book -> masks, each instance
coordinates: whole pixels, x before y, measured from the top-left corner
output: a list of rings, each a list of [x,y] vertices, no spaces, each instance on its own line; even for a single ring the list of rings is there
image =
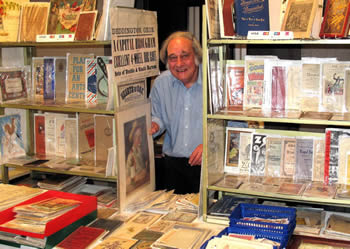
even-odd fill
[[[74,40],[84,41],[87,40],[92,40],[94,31],[96,18],[97,14],[97,11],[82,11],[79,16],[79,19],[77,24],[77,28],[75,32],[75,35]],[[88,2],[90,1],[85,1]]]
[[[87,226],[95,228],[100,228],[106,230],[106,234],[103,237],[103,239],[110,235],[124,223],[124,222],[117,219],[110,219],[98,218]]]
[[[294,39],[312,38],[312,29],[316,13],[318,6],[318,0],[288,0],[287,8],[284,17],[282,25],[282,31],[293,31]]]
[[[34,136],[35,146],[34,151],[36,155],[40,156],[44,156],[46,155],[45,136],[45,115],[43,114],[34,114]]]
[[[240,142],[240,133],[242,133],[238,130],[234,130],[233,128],[227,127],[226,130],[226,138],[225,159],[225,164],[224,171],[228,173],[237,174],[239,173],[238,162],[239,158]]]
[[[243,36],[247,36],[248,31],[270,31],[269,22],[269,6],[267,0],[262,0],[258,2],[252,2],[241,0],[235,0],[234,2],[236,19],[235,26],[237,35]]]
[[[79,158],[83,160],[94,160],[95,154],[95,123],[94,114],[86,113],[79,113],[78,119],[79,131]]]
[[[0,84],[1,88],[0,101],[5,102],[26,99],[28,95],[27,93],[27,89],[29,76],[26,71],[27,70],[23,67],[15,67],[11,68],[0,68]]]
[[[349,18],[350,6],[348,1],[340,0],[328,0],[325,7],[324,16],[321,27],[320,34],[320,38],[340,38],[348,36],[349,24]]]
[[[56,147],[55,154],[55,155],[60,157],[64,157],[66,153],[66,149],[65,130],[65,118],[63,117],[56,117],[55,120],[55,133],[56,139],[55,137],[56,144],[55,149]]]
[[[207,0],[205,1],[206,11],[207,14],[206,14],[208,26],[208,30],[209,38],[212,39],[216,38],[220,38],[220,30],[219,11],[219,4],[218,0]]]
[[[56,87],[55,78],[55,60],[52,56],[51,58],[44,58],[44,79],[43,96],[44,100],[55,100],[55,91]]]
[[[58,57],[54,57],[54,61],[55,69],[54,67],[55,73],[55,103],[59,103],[60,104],[65,102],[66,96],[65,97],[66,92],[66,88],[67,66],[67,62],[66,57],[60,57],[56,56]]]
[[[79,226],[75,231],[68,235],[65,239],[55,246],[55,248],[60,249],[69,249],[73,248],[78,249],[84,249],[93,248],[93,247],[98,241],[98,240],[102,239],[106,232],[106,230],[102,228],[93,227],[85,226]]]
[[[297,138],[296,141],[296,165],[294,177],[295,180],[306,180],[311,181],[312,179],[312,173],[313,151],[313,139],[311,138]]]
[[[218,2],[217,0],[219,11],[220,32],[220,37],[223,38],[231,38],[235,35],[234,24],[234,18],[233,20],[234,12],[234,0],[219,0]]]
[[[302,69],[302,65],[301,61],[292,61],[288,66],[287,74],[286,91],[286,101],[285,105],[287,110],[300,110],[301,100],[301,89]]]
[[[24,3],[22,6],[20,22],[19,37],[19,41],[24,42],[36,42],[36,36],[46,34],[47,30],[47,26],[50,6],[50,3]]]
[[[338,165],[338,171],[339,175],[337,183],[344,184],[348,184],[348,180],[347,173],[350,172],[350,169],[348,169],[348,153],[350,150],[350,136],[348,135],[340,135],[339,138],[339,146]]]
[[[89,59],[93,59],[93,54],[77,54],[67,53],[67,77],[66,98],[66,102],[85,102],[85,86],[86,78],[85,80],[86,75],[85,60],[89,58]]]
[[[244,82],[244,61],[232,60],[227,60],[226,63],[226,75],[225,77],[227,97],[226,105],[228,110],[231,111],[242,111],[243,109],[243,104]]]
[[[101,115],[94,115],[95,125],[95,161],[100,161],[107,162],[108,154],[108,148],[113,147],[114,135],[115,135],[114,128],[114,118],[113,116]]]
[[[282,157],[282,145],[283,139],[280,137],[267,137],[266,144],[266,150],[265,171],[265,175],[268,176],[274,177],[278,177],[280,176]]]
[[[264,176],[265,174],[265,170],[266,150],[266,142],[267,136],[263,134],[252,133],[251,151],[250,174],[250,175],[257,176]]]
[[[22,4],[25,3],[29,2],[29,0],[3,0],[1,4],[0,3],[0,8],[2,8],[3,12],[0,17],[0,42],[17,42],[18,40],[19,31],[20,23],[20,16],[21,12]],[[6,7],[11,5],[11,8]]]
[[[253,129],[252,132],[242,132],[240,135],[240,143],[239,158],[238,162],[239,174],[242,175],[249,175],[250,171],[250,160],[251,152],[250,154],[251,149],[252,135]]]
[[[32,57],[32,79],[33,89],[32,89],[35,101],[41,101],[43,100],[44,92],[44,58],[42,57]]]
[[[1,143],[0,156],[0,162],[5,163],[8,159],[20,156],[24,156],[26,154],[22,138],[21,118],[19,114],[14,114],[12,115],[6,115],[0,116],[0,139]]]
[[[80,13],[84,6],[84,0],[50,0],[50,10],[47,29],[47,34],[74,34],[76,30],[79,17]]]
[[[309,197],[313,197],[328,198],[333,199],[335,195],[336,191],[336,186],[334,185],[327,185],[322,182],[311,182],[313,183],[309,183],[305,188],[304,193],[303,191],[303,196]]]
[[[253,197],[239,197],[227,195],[224,195],[221,199],[217,200],[208,210],[208,214],[212,215],[229,217],[233,211],[236,206],[240,203],[256,203],[257,199]]]
[[[271,72],[271,79],[272,77],[271,84],[271,110],[283,112],[285,110],[286,104],[286,97],[287,71],[287,67],[285,64],[284,66],[282,61],[278,61],[275,65],[272,65]],[[264,101],[267,102],[269,101]]]
[[[65,133],[66,149],[66,153],[65,157],[69,159],[78,159],[79,157],[79,153],[78,144],[79,146],[78,139],[78,122],[76,118],[66,118],[65,123]]]
[[[279,189],[277,192],[279,194],[296,195],[301,195],[305,187],[305,184],[301,183],[294,183],[282,182]]]

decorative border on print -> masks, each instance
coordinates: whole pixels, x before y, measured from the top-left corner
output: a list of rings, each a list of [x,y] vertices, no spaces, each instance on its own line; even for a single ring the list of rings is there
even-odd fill
[[[22,70],[16,70],[18,69],[11,71],[6,71],[0,72],[0,82],[1,88],[2,100],[5,101],[14,100],[27,97],[27,89],[25,76],[25,72]],[[22,89],[20,92],[8,93],[6,91],[6,80],[9,78],[19,78],[21,79],[21,83]]]

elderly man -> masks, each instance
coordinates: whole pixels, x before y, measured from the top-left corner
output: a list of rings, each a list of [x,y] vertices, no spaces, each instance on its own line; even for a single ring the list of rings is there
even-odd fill
[[[169,69],[156,78],[153,88],[151,90],[150,96],[152,103],[152,124],[150,133],[155,137],[165,132],[164,144],[162,149],[164,156],[164,177],[165,185],[168,190],[174,189],[177,194],[194,193],[198,193],[200,184],[200,176],[202,156],[202,71],[201,66],[202,56],[202,52],[200,44],[191,33],[178,31],[170,35],[164,42],[160,51],[160,59]]]

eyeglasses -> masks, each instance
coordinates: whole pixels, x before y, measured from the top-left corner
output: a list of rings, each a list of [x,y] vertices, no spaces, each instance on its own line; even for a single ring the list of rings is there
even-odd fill
[[[179,56],[174,55],[170,55],[168,58],[168,61],[173,63],[178,61],[178,59],[179,57],[181,61],[184,61],[189,59],[192,54],[190,53],[184,53]]]

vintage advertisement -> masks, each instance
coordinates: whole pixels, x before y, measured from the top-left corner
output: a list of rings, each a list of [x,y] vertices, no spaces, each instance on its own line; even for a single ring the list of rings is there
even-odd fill
[[[303,63],[302,66],[302,74],[301,89],[302,89],[301,93],[302,97],[301,102],[301,107],[302,111],[316,111],[316,113],[319,109],[320,99],[319,97],[321,93],[320,86],[320,76],[321,68],[319,63],[317,64],[307,63]]]
[[[312,181],[319,181],[323,182],[324,180],[324,172],[325,152],[325,137],[320,137],[322,138],[316,138],[314,139],[313,150],[314,151],[313,156],[312,179]]]
[[[85,81],[86,79],[85,90],[86,88],[85,95],[85,102],[88,104],[96,104],[97,102],[97,80],[96,73],[97,59],[86,59],[85,62],[86,72],[86,76]]]
[[[113,83],[113,75],[109,75],[109,71],[107,69],[108,65],[112,64],[112,57],[110,56],[96,56],[97,63],[96,66],[96,82],[97,102],[99,104],[103,103],[107,103],[107,102],[110,96],[109,93],[109,86],[110,88],[108,78],[111,77]]]
[[[66,149],[66,153],[65,157],[68,159],[78,159],[78,124],[77,119],[73,118],[67,118],[65,121],[65,133]]]
[[[220,37],[220,26],[219,17],[218,0],[208,0],[204,1],[206,2],[207,17],[208,29],[209,39],[221,38]]]
[[[296,161],[296,139],[294,138],[285,138],[283,139],[282,152],[282,159],[280,177],[293,178],[295,169]]]
[[[112,34],[111,41],[115,82],[119,85],[128,80],[144,78],[157,75],[159,74],[158,32],[157,23],[157,17],[156,12],[137,9],[133,9],[120,7],[116,7],[110,9],[111,23],[111,32]]]
[[[36,42],[36,36],[39,35],[46,34],[47,30],[47,27],[49,12],[50,3],[26,3],[22,5],[21,21],[19,33],[19,40],[22,42]]]
[[[18,68],[6,69],[4,68],[0,70],[0,77],[1,95],[1,99],[3,102],[20,99],[23,99],[27,97],[27,82],[26,73],[24,69],[25,68]]]
[[[44,58],[44,89],[43,94],[44,100],[55,100],[55,60],[52,56],[51,58]]]
[[[283,139],[280,137],[269,137],[267,138],[266,147],[266,156],[265,175],[267,176],[278,177],[280,176],[280,172],[282,157],[282,143]]]
[[[296,158],[297,156],[296,165],[294,179],[297,180],[306,180],[311,181],[312,179],[312,172],[313,150],[313,139],[311,138],[297,138],[296,145]]]
[[[228,127],[226,129],[226,139],[225,160],[225,167],[224,171],[228,173],[239,174],[238,169],[239,171],[238,164],[239,157],[240,143],[240,133],[242,133],[238,130],[233,130],[232,128]]]
[[[79,159],[88,160],[94,160],[95,156],[95,125],[94,114],[88,113],[79,113],[78,121],[79,147]]]
[[[239,159],[238,163],[239,173],[241,175],[249,175],[250,171],[250,161],[252,134],[253,133],[247,132],[242,132],[240,136],[240,142]]]
[[[92,40],[95,27],[95,23],[97,14],[97,11],[82,11],[80,14],[74,39],[76,40],[80,40],[84,41],[88,40]]]
[[[118,91],[118,95],[117,93],[118,99],[118,107],[123,106],[137,102],[141,100],[145,100],[146,98],[147,92],[147,88],[146,79],[140,79],[138,80],[130,81],[129,80],[127,84],[117,85]]]
[[[266,149],[266,139],[267,139],[266,135],[253,133],[252,136],[251,153],[250,174],[250,175],[257,176],[264,176],[265,174],[265,169]]]
[[[120,209],[123,210],[128,204],[132,200],[139,197],[144,194],[154,190],[155,185],[154,168],[153,138],[146,132],[150,129],[151,121],[151,108],[150,101],[147,100],[131,107],[122,109],[115,114],[116,124],[118,136],[117,138],[118,172],[118,204]]]
[[[289,110],[295,109],[298,110],[300,109],[301,96],[300,95],[301,87],[300,89],[301,79],[301,70],[302,72],[301,62],[297,61],[294,61],[293,64],[289,65],[287,74],[286,91],[286,109]]]
[[[29,2],[29,0],[2,0],[0,4],[0,6],[2,10],[2,12],[0,16],[0,42],[17,42],[18,40],[18,35],[20,24],[21,6],[24,2],[25,3]]]
[[[244,99],[244,103],[243,108],[246,110],[253,107],[257,108],[261,108],[263,104],[264,84],[264,61],[262,60],[252,61],[254,60],[245,60],[245,78]]]
[[[285,110],[286,90],[286,86],[287,70],[286,66],[273,66],[272,69],[272,75],[271,98],[272,96],[271,103],[271,108],[272,110],[283,111]]]
[[[85,79],[86,75],[85,60],[88,59],[93,59],[93,54],[75,54],[67,53],[67,79],[66,98],[66,102],[85,102]]]
[[[244,82],[244,61],[237,61],[227,60],[226,63],[226,76],[225,78],[227,90],[227,99],[226,103],[228,110],[235,111],[242,111],[243,109],[243,104]]]
[[[342,112],[345,110],[345,68],[350,67],[350,64],[346,63],[337,62],[333,63],[322,63],[322,85],[323,89],[322,96],[322,103],[323,111]]]
[[[42,57],[32,57],[32,79],[33,89],[34,99],[38,101],[42,101],[43,100],[44,78],[44,58]]]

